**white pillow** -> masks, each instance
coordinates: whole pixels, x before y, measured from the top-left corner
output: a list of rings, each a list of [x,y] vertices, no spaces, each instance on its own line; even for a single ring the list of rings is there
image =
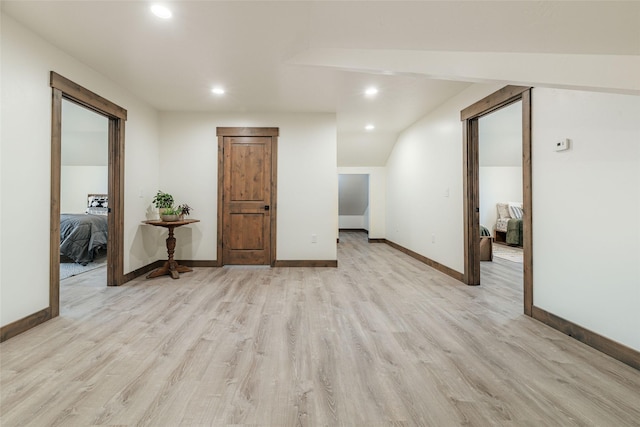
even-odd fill
[[[498,215],[499,219],[511,218],[508,205],[507,203],[497,203],[497,205]]]
[[[512,218],[517,219],[522,219],[523,217],[523,209],[519,206],[510,203],[509,207],[509,211]]]
[[[108,195],[106,194],[88,194],[87,201],[87,207],[90,208],[107,208],[108,206]]]
[[[108,208],[104,207],[90,207],[86,209],[86,213],[88,214],[97,215],[108,215]]]

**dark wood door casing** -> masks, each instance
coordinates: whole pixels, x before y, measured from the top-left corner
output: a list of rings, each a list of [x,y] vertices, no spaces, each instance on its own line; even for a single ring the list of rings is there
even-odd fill
[[[479,118],[520,100],[522,101],[522,152],[523,180],[523,206],[525,214],[523,218],[523,237],[524,265],[523,290],[524,298],[523,302],[525,314],[531,316],[533,304],[532,239],[532,196],[531,147],[531,87],[515,86],[507,86],[477,102],[461,111],[461,119],[463,123],[463,189],[464,197],[463,201],[464,217],[464,282],[469,285],[480,285],[479,208],[479,199],[478,122]]]
[[[276,236],[276,188],[277,128],[217,128],[219,150],[218,157],[219,178],[218,187],[218,265],[238,264],[259,265],[275,265]]]
[[[270,165],[271,155],[271,137],[231,137],[224,137],[224,185],[223,228],[223,259],[225,264],[270,264],[270,211],[271,199],[270,195],[271,181]]]
[[[50,277],[52,317],[58,314],[59,308],[59,253],[60,187],[61,109],[60,104],[62,97],[106,117],[109,121],[108,130],[108,190],[110,211],[108,215],[107,278],[107,286],[118,286],[123,283],[124,255],[124,154],[125,122],[127,118],[127,110],[52,71],[50,84],[54,92],[52,114],[52,153],[51,222],[52,226],[51,245],[51,270]]]
[[[60,178],[61,166],[60,162],[61,140],[61,104],[62,97],[106,117],[109,121],[108,130],[108,190],[110,211],[108,215],[107,286],[120,286],[124,281],[124,155],[125,123],[127,119],[127,110],[52,71],[50,77],[50,84],[53,90],[52,125],[52,132],[51,225],[51,266],[50,277],[52,318],[59,314],[59,258]]]

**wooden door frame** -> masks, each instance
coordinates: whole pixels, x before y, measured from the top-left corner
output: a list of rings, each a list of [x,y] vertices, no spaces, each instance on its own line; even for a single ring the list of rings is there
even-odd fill
[[[461,111],[461,119],[463,123],[463,161],[464,250],[464,282],[468,285],[480,285],[480,252],[479,243],[480,239],[479,208],[479,145],[478,122],[479,118],[515,102],[522,100],[522,158],[523,180],[523,206],[525,214],[523,220],[524,281],[523,285],[524,297],[524,314],[532,316],[533,300],[532,243],[532,178],[531,155],[531,87],[515,86],[506,86]]]
[[[267,127],[216,127],[216,133],[218,140],[218,184],[217,189],[218,193],[217,230],[217,256],[216,265],[220,267],[224,265],[223,252],[223,236],[224,170],[224,137],[231,137],[242,136],[249,137],[271,137],[271,192],[270,215],[270,229],[271,233],[270,242],[271,247],[270,256],[270,266],[274,267],[276,263],[277,223],[277,149],[279,132],[279,128]]]
[[[109,119],[108,136],[108,191],[110,212],[108,215],[107,286],[118,286],[123,283],[124,221],[124,156],[125,122],[127,118],[127,111],[121,107],[52,71],[50,75],[50,85],[52,89],[51,169],[51,199],[50,270],[50,303],[51,318],[59,316],[59,296],[60,286],[59,271],[60,249],[60,197],[62,129],[62,99],[76,103]]]

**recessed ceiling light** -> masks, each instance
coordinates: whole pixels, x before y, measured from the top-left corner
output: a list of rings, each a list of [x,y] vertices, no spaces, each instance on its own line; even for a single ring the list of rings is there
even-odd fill
[[[374,87],[370,87],[365,90],[365,95],[370,96],[374,96],[378,93],[378,89]]]
[[[167,7],[160,5],[157,4],[150,7],[153,14],[160,18],[164,19],[168,19],[172,17],[172,12]]]
[[[376,127],[372,124],[369,124],[365,126],[365,129],[368,131],[374,130],[375,128]]]
[[[214,87],[211,92],[217,95],[222,95],[226,92],[225,91],[223,88],[219,87]]]

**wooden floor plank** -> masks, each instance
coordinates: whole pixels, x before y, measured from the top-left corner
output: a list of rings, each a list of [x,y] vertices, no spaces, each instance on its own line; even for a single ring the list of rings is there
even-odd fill
[[[279,268],[249,267],[197,268],[176,280],[166,277],[149,280],[139,278],[119,288],[106,287],[105,270],[96,270],[64,280],[61,285],[61,316],[0,344],[0,425],[5,426],[39,425],[258,426],[394,426],[495,425],[514,426],[595,425],[638,426],[640,418],[640,373],[522,314],[522,264],[497,259],[482,263],[482,286],[470,288],[384,244],[368,244],[364,232],[342,232],[339,239],[339,268]]]

